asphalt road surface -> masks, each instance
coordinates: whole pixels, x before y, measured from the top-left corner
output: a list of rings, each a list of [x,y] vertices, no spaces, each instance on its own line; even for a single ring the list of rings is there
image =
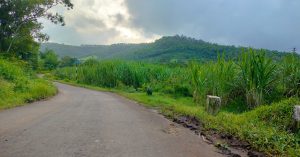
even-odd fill
[[[205,143],[199,137],[189,130],[171,122],[155,112],[126,99],[111,93],[101,92],[56,83],[59,90],[59,94],[51,99],[8,110],[0,111],[0,157],[214,157],[221,156],[214,147]]]

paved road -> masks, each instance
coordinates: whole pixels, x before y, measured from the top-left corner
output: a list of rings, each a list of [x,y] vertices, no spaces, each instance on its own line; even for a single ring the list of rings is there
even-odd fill
[[[220,156],[214,147],[205,143],[197,136],[190,131],[176,124],[174,124],[160,115],[133,102],[110,93],[100,92],[57,83],[60,93],[49,100],[38,102],[25,106],[12,109],[6,110],[0,112],[0,157],[198,157],[211,157]]]

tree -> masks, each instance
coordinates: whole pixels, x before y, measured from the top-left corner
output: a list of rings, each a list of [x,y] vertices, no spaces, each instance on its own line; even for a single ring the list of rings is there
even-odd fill
[[[48,12],[53,6],[62,5],[68,9],[73,9],[73,4],[68,0],[0,0],[0,52],[5,53],[12,55],[17,55],[23,52],[30,52],[37,51],[39,46],[36,41],[46,41],[50,38],[48,35],[41,33],[42,24],[37,20],[41,18],[45,18],[56,24],[65,25],[63,17],[57,13]]]
[[[80,62],[79,61],[77,58],[73,58],[69,56],[66,56],[62,58],[60,63],[60,67],[74,66],[75,65]]]
[[[45,52],[41,54],[41,59],[45,60],[44,61],[44,69],[47,70],[51,70],[56,69],[59,64],[59,60],[57,54],[52,50],[46,50]]]

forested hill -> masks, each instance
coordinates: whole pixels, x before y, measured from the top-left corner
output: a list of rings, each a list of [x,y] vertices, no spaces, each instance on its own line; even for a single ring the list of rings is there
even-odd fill
[[[83,58],[91,56],[95,56],[99,59],[116,59],[143,60],[162,62],[168,62],[172,61],[185,62],[189,60],[198,60],[203,61],[214,60],[218,58],[218,54],[224,54],[226,58],[237,58],[242,51],[246,48],[244,47],[226,46],[222,45],[209,43],[202,40],[197,40],[192,38],[176,35],[178,36],[173,36],[163,37],[159,39],[152,43],[134,44],[124,44],[102,45],[88,45],[74,46],[61,44],[51,43],[46,43],[41,45],[41,51],[45,50],[46,48],[54,50],[60,57],[67,56],[75,57],[79,58]],[[286,53],[275,51],[265,50],[268,55],[275,59],[281,58]]]
[[[86,45],[76,46],[68,45],[53,43],[45,43],[41,44],[41,51],[44,51],[46,48],[54,50],[60,57],[67,56],[75,57],[80,58],[84,58],[90,56],[96,56],[100,59],[120,58],[121,56],[126,55],[141,49],[147,45],[145,44],[123,44],[103,45]]]

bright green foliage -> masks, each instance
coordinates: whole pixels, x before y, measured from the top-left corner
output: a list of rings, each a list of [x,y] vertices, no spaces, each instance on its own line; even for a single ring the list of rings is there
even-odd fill
[[[36,78],[30,70],[23,67],[26,67],[26,63],[17,62],[13,61],[7,61],[0,58],[0,109],[3,109],[12,107],[23,104],[23,103],[30,102],[48,97],[56,93],[56,88],[50,83],[41,79]]]
[[[227,104],[233,97],[232,93],[234,88],[234,84],[237,80],[236,75],[237,77],[237,73],[236,66],[233,61],[227,61],[226,62],[224,58],[219,57],[217,62],[213,62],[201,65],[198,65],[194,63],[191,64],[190,67],[192,74],[193,85],[195,89],[194,91],[194,95],[196,102],[200,103],[204,103],[207,95],[216,95],[221,97],[224,104]]]
[[[75,80],[80,83],[82,83],[104,87],[114,88],[115,87],[131,87],[137,90],[141,89],[145,91],[147,87],[151,87],[155,91],[162,91],[166,93],[178,95],[190,95],[189,89],[189,85],[185,79],[188,79],[188,72],[184,69],[179,67],[175,68],[171,68],[167,66],[150,64],[135,62],[113,61],[104,61],[98,62],[94,60],[87,60],[85,63],[77,67],[72,67],[68,67],[57,70],[56,74],[59,78],[64,79]],[[76,74],[76,68],[78,69]]]
[[[57,68],[59,64],[59,60],[58,57],[54,51],[50,50],[46,50],[45,52],[41,54],[41,59],[43,60],[43,64],[42,67],[46,70],[53,70]]]
[[[80,62],[77,58],[73,58],[69,56],[66,56],[62,58],[60,62],[59,67],[64,67],[75,66],[75,65],[80,63]]]
[[[201,70],[201,66],[198,64],[193,62],[193,63],[190,64],[191,76],[193,77],[191,77],[194,89],[193,96],[195,102],[198,103],[202,102],[206,99],[203,96],[203,92],[204,94],[206,90],[205,85],[207,80],[205,76],[204,70]]]
[[[300,97],[300,59],[298,55],[294,54],[287,55],[289,56],[284,57],[283,61],[281,64],[280,76],[281,76],[284,94],[289,97],[290,96],[296,96]]]
[[[299,69],[300,69],[298,56],[287,56],[282,62],[276,62],[267,57],[263,51],[255,51],[251,49],[242,54],[239,61],[226,60],[223,56],[219,56],[217,62],[202,63],[192,62],[187,66],[153,64],[137,62],[121,61],[98,61],[94,59],[90,59],[77,67],[69,67],[56,70],[56,75],[61,79],[65,79],[74,80],[81,83],[103,87],[116,88],[132,88],[136,91],[141,90],[146,92],[146,87],[151,87],[154,92],[161,92],[166,94],[170,94],[174,96],[193,96],[195,102],[199,104],[206,104],[206,95],[215,95],[221,97],[222,101],[222,105],[227,107],[234,112],[236,112],[229,106],[240,106],[239,112],[245,109],[245,104],[250,109],[263,104],[275,102],[283,98],[293,96],[299,96]]]
[[[270,91],[271,91],[271,87],[276,80],[276,75],[275,77],[276,70],[276,66],[272,61],[272,60],[266,57],[264,52],[260,51],[261,52],[257,52],[251,49],[246,53],[243,53],[243,54],[238,64],[241,70],[241,78],[242,84],[241,84],[245,90],[246,95],[246,99],[248,106],[252,108],[260,105],[264,103],[264,99],[266,94]]]

